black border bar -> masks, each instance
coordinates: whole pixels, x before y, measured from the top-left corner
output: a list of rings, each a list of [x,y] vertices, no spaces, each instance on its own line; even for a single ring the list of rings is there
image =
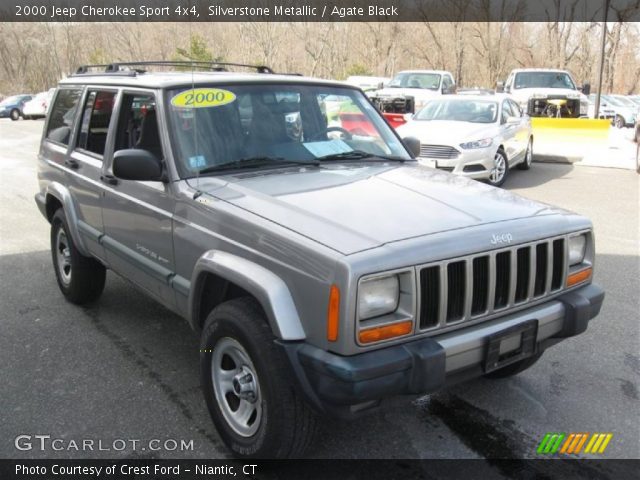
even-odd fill
[[[3,0],[0,6],[0,22],[246,22],[503,22],[583,22],[602,21],[605,9],[608,5],[608,21],[640,22],[640,0],[394,0],[39,0]]]

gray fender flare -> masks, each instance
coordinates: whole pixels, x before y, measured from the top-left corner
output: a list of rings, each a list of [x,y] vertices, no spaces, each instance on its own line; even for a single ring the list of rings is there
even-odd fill
[[[305,334],[296,308],[288,288],[281,278],[262,266],[238,256],[218,250],[210,250],[203,254],[198,260],[193,271],[189,296],[190,319],[192,326],[197,327],[196,308],[201,288],[198,282],[204,281],[205,273],[212,273],[239,286],[254,296],[262,306],[264,310],[273,333],[280,339],[289,341],[304,340]]]
[[[75,203],[71,194],[67,188],[58,182],[52,182],[47,186],[45,194],[45,203],[46,201],[46,197],[51,196],[55,197],[62,205],[66,217],[69,230],[74,243],[78,251],[85,256],[90,256],[83,242],[78,226],[78,221],[77,212],[75,207]]]

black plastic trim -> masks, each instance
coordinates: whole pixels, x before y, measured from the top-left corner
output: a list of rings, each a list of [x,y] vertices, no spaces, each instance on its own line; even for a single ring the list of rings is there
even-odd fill
[[[446,375],[446,353],[435,337],[428,337],[403,344],[350,356],[342,356],[326,351],[303,342],[277,342],[285,350],[300,389],[312,406],[321,412],[344,418],[351,418],[359,415],[362,411],[378,405],[381,399],[395,395],[428,394],[460,381],[480,376],[484,373],[481,363]],[[586,330],[589,321],[599,313],[604,297],[604,290],[597,285],[591,284],[556,297],[565,306],[565,316],[562,330],[556,335],[539,342],[535,347],[535,351],[540,352],[565,338],[579,334]]]

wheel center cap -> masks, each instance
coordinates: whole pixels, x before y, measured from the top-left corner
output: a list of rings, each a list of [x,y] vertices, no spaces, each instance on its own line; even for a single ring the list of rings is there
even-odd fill
[[[243,366],[240,372],[235,375],[232,381],[234,392],[239,398],[246,400],[252,403],[256,402],[256,388],[253,374],[249,368],[245,366]]]

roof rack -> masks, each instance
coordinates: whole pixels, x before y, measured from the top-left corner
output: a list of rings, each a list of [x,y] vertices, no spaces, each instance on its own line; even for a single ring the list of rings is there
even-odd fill
[[[203,61],[142,61],[138,62],[116,62],[108,64],[99,64],[81,65],[76,71],[74,75],[95,74],[116,74],[135,75],[148,72],[146,67],[158,66],[163,67],[177,67],[222,72],[230,71],[226,67],[238,67],[251,69],[263,74],[271,74],[275,73],[271,68],[263,65],[255,65],[225,62]],[[94,73],[89,70],[98,70]]]

